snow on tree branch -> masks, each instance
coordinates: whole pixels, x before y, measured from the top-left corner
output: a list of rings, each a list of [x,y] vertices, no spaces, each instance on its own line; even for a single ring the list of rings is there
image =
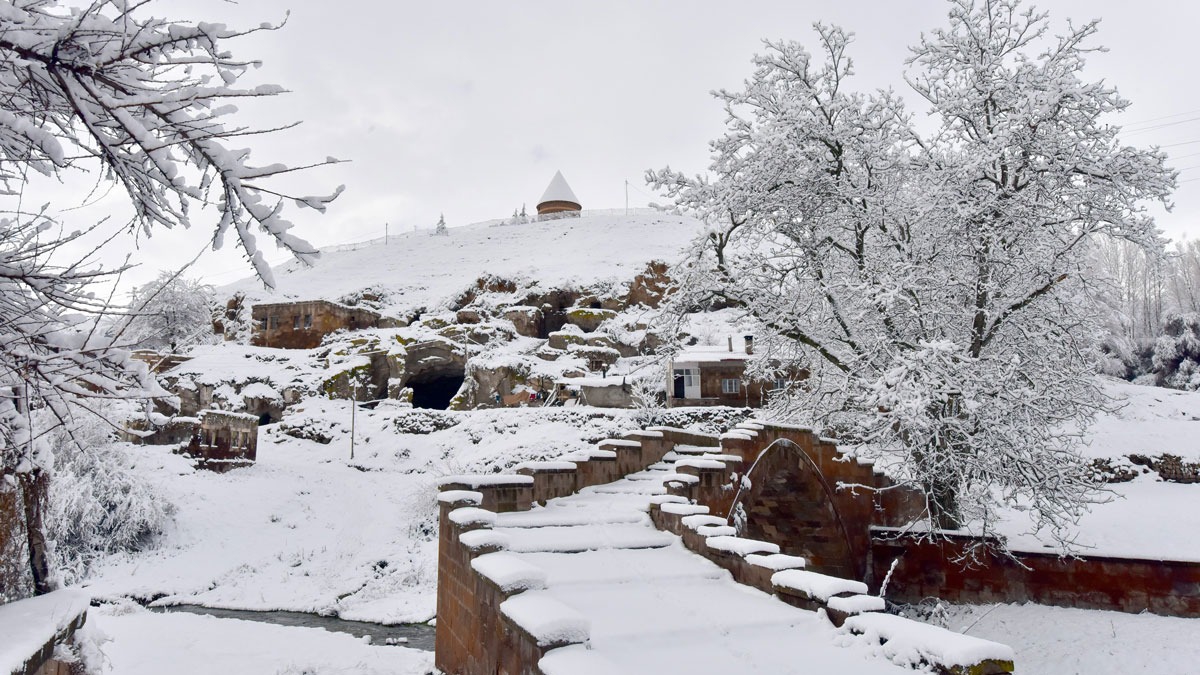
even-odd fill
[[[242,32],[220,24],[175,22],[141,15],[147,3],[105,0],[67,12],[52,0],[20,0],[0,7],[0,91],[6,100],[0,113],[0,188],[10,194],[17,192],[26,168],[50,176],[98,160],[105,177],[121,185],[132,201],[138,223],[148,233],[158,227],[191,226],[197,206],[214,206],[219,213],[214,226],[214,247],[220,247],[230,229],[264,283],[272,287],[274,279],[255,240],[256,229],[303,261],[318,254],[312,246],[289,232],[294,225],[282,215],[284,202],[322,211],[343,189],[326,196],[284,195],[260,182],[294,170],[281,164],[251,165],[250,150],[228,146],[231,139],[281,130],[290,124],[261,130],[228,125],[237,98],[273,96],[285,90],[273,84],[241,89],[235,85],[248,68],[259,64],[234,58],[226,49],[227,42],[254,32],[279,28],[268,23]],[[337,163],[332,157],[312,166]]]
[[[1096,274],[1089,260],[1098,242],[1117,239],[1152,252],[1162,251],[1162,238],[1145,211],[1147,201],[1166,203],[1177,179],[1161,151],[1126,146],[1108,117],[1129,105],[1109,84],[1083,80],[1082,73],[1095,22],[1053,36],[1047,15],[1025,10],[1014,0],[952,0],[948,26],[928,33],[912,51],[907,82],[930,107],[936,126],[930,134],[919,133],[899,96],[891,92],[858,93],[852,89],[851,33],[818,24],[815,53],[794,42],[768,42],[743,90],[714,93],[727,112],[726,133],[711,143],[714,159],[706,174],[690,178],[670,169],[648,172],[649,183],[710,224],[679,279],[673,306],[680,312],[712,305],[736,307],[758,323],[760,369],[774,363],[812,374],[775,412],[834,432],[927,493],[931,525],[971,527],[986,534],[1000,507],[1016,507],[1033,515],[1034,524],[1055,530],[1075,519],[1095,496],[1097,485],[1076,448],[1077,434],[1103,402],[1092,376],[1100,313],[1092,302]]]

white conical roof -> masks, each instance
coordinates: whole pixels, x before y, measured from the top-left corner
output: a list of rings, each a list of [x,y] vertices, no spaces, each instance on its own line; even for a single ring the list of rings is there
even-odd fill
[[[570,202],[576,204],[580,204],[578,199],[568,184],[560,171],[556,171],[555,175],[545,191],[539,203],[540,204],[552,201],[559,201]]]

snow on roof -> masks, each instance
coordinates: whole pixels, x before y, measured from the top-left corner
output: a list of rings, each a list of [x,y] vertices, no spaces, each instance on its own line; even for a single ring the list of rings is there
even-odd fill
[[[723,344],[715,345],[696,345],[683,348],[673,359],[674,364],[728,361],[744,361],[753,357],[746,353],[744,336],[740,335],[728,336]],[[728,341],[732,339],[732,348]]]
[[[547,202],[556,201],[563,201],[573,203],[578,205],[581,204],[576,196],[566,181],[561,171],[556,171],[555,175],[546,189],[539,202],[539,205]]]

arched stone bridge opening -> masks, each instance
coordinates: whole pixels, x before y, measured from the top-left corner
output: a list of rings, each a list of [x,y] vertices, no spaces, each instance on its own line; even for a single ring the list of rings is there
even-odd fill
[[[903,525],[924,512],[924,500],[918,491],[896,485],[872,467],[840,452],[832,440],[821,438],[808,429],[778,425],[764,425],[745,439],[723,437],[723,451],[741,456],[745,472],[723,496],[705,501],[716,515],[729,516],[740,536],[778,543],[783,553],[805,557],[811,570],[834,576],[870,582],[871,527]]]

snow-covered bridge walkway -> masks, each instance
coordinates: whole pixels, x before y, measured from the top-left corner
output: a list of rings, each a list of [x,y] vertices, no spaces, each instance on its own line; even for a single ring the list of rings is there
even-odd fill
[[[684,501],[668,494],[664,482],[681,479],[673,462],[684,457],[673,451],[648,469],[522,510],[493,513],[477,506],[506,499],[493,491],[532,486],[520,476],[454,477],[442,492],[444,534],[439,593],[438,666],[449,673],[501,672],[558,675],[682,672],[691,675],[743,673],[842,673],[857,675],[912,672],[901,664],[914,664],[929,654],[898,655],[894,649],[908,640],[899,634],[889,650],[880,646],[879,635],[861,636],[833,626],[822,614],[794,607],[771,595],[735,582],[727,570],[686,549],[678,536],[656,529],[649,516],[651,504]],[[692,524],[706,535],[726,537],[732,544],[749,541],[729,537],[733,529],[700,514]],[[772,553],[769,546],[757,562],[773,569],[803,567],[802,559]],[[934,628],[901,620],[917,633]],[[680,505],[681,509],[702,512],[704,507]],[[462,579],[468,567],[475,582]],[[720,447],[702,449],[716,456]],[[688,448],[693,463],[697,448]]]

